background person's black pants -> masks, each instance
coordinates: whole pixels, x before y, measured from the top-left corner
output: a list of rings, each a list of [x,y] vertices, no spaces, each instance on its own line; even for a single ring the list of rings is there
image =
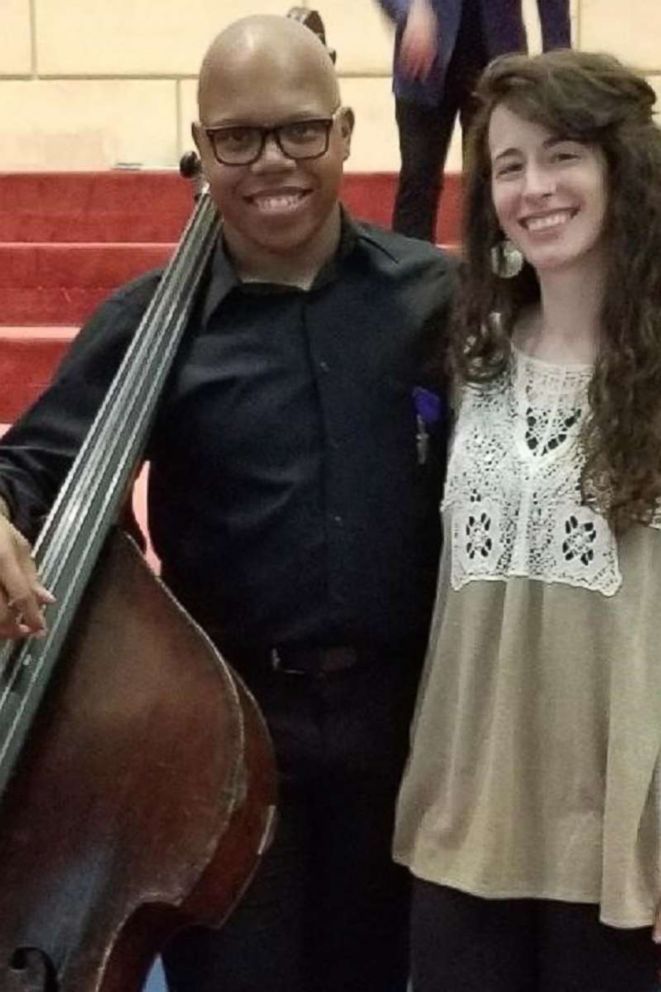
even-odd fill
[[[652,942],[650,929],[622,930],[604,926],[598,921],[597,906],[540,900],[486,900],[451,889],[415,879],[413,883],[412,954],[413,992],[659,992],[658,970],[661,965],[661,952]]]
[[[427,105],[396,99],[395,110],[399,136],[401,165],[393,215],[393,229],[399,233],[433,242],[435,238],[436,214],[443,183],[443,173],[452,133],[458,116],[464,136],[475,109],[473,93],[478,78],[488,59],[481,37],[478,13],[467,4],[451,59],[447,69],[442,100],[438,105]]]
[[[394,805],[405,753],[419,658],[391,658],[321,678],[265,672],[246,677],[265,713],[274,739],[281,775],[279,822],[274,842],[241,904],[221,931],[191,930],[177,938],[163,954],[166,974],[171,992],[405,992],[408,974],[409,874],[392,863],[390,852]]]

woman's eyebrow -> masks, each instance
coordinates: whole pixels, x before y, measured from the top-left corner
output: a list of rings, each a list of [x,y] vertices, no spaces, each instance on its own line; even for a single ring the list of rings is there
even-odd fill
[[[513,155],[518,155],[522,153],[519,148],[513,147],[509,147],[500,152],[493,157],[492,162],[496,162],[501,159]]]

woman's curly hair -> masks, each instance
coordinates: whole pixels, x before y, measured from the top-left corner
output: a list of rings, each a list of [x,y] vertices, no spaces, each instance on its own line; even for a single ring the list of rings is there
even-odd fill
[[[460,382],[484,383],[503,373],[510,362],[510,336],[521,309],[540,299],[536,274],[527,262],[516,278],[503,280],[492,273],[491,249],[503,239],[492,203],[488,131],[492,110],[501,103],[523,118],[546,127],[555,135],[595,146],[602,151],[607,164],[608,197],[604,235],[607,263],[598,353],[589,388],[589,413],[580,436],[585,458],[581,481],[582,499],[606,515],[613,529],[621,531],[634,521],[649,522],[661,497],[661,132],[651,117],[656,94],[647,82],[611,56],[562,50],[531,57],[515,55],[498,58],[484,72],[477,89],[478,108],[468,137],[464,216],[464,264],[454,318],[450,358],[452,375]]]

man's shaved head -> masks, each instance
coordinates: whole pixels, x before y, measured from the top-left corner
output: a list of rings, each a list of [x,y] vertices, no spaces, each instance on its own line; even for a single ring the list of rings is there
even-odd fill
[[[295,72],[307,81],[312,80],[331,110],[340,104],[338,81],[330,55],[321,41],[310,29],[291,18],[274,15],[257,15],[240,19],[229,26],[214,39],[204,57],[199,75],[198,100],[200,119],[205,120],[211,92],[219,86],[231,86],[234,78],[242,78],[248,66],[268,68],[273,71]]]
[[[315,270],[333,253],[339,240],[340,224],[339,194],[343,164],[349,154],[353,120],[352,111],[341,106],[338,83],[330,54],[316,34],[296,20],[279,16],[251,16],[235,22],[214,39],[203,60],[198,87],[199,121],[192,129],[213,197],[223,218],[224,241],[244,274],[271,272],[274,259],[298,280],[301,270]],[[237,166],[217,158],[213,139],[221,131],[226,147],[241,147],[256,134],[262,137],[261,151],[247,164]],[[322,138],[309,155],[302,154],[313,130],[318,136],[320,125]],[[283,149],[279,136],[285,127],[293,156]]]

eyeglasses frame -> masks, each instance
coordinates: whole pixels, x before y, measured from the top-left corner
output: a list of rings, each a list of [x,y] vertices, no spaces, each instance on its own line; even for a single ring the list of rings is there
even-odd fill
[[[245,167],[253,164],[261,158],[269,138],[273,137],[280,151],[284,157],[292,161],[311,161],[322,157],[327,154],[330,142],[330,134],[332,127],[343,108],[341,104],[332,113],[330,117],[303,118],[268,127],[260,125],[223,125],[212,127],[200,125],[206,135],[217,163],[226,167]],[[219,157],[213,137],[215,133],[242,126],[253,128],[260,132],[260,143],[256,154],[250,160],[243,162],[227,162]],[[282,146],[279,131],[293,124],[323,123],[326,127],[324,150],[312,155],[294,156],[288,154]]]

